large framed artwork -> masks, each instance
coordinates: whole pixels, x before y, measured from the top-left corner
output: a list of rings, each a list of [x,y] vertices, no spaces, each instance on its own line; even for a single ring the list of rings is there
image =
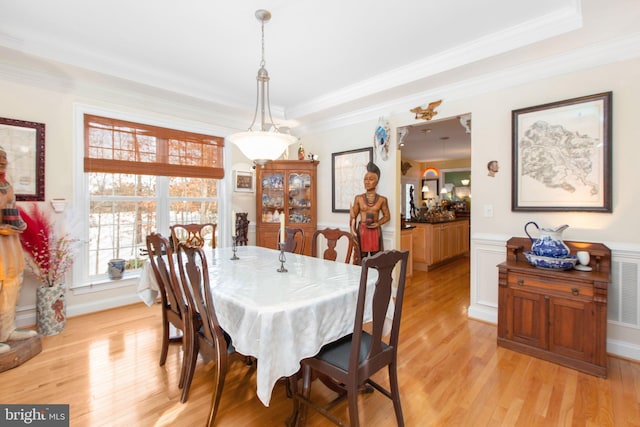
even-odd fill
[[[512,211],[581,211],[612,212],[611,104],[612,91],[512,111],[512,171]]]
[[[13,187],[17,201],[44,201],[45,197],[45,124],[6,118],[0,118],[0,146],[4,148],[8,158],[7,179]]]
[[[341,212],[348,213],[352,202],[356,195],[364,192],[364,186],[363,181],[367,164],[373,160],[373,148],[370,147],[361,149],[332,153],[332,212]]]

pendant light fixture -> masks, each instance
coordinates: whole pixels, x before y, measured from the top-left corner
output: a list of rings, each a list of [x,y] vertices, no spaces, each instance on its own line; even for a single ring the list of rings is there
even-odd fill
[[[262,36],[262,58],[256,79],[257,83],[257,91],[256,106],[252,122],[247,131],[233,134],[227,137],[229,141],[237,146],[243,154],[255,163],[264,166],[268,161],[277,159],[281,156],[288,146],[297,142],[297,137],[287,134],[281,133],[272,118],[269,97],[269,75],[265,68],[264,49],[264,24],[271,19],[271,12],[261,9],[255,12],[255,16],[261,22]],[[259,130],[253,130],[258,114],[260,109],[260,126]],[[264,123],[268,116],[269,123]]]

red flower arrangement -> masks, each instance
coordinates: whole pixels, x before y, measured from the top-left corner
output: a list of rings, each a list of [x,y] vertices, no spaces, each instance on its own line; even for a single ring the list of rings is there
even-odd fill
[[[20,236],[22,247],[29,256],[28,260],[30,267],[42,286],[50,287],[64,282],[65,273],[73,266],[73,246],[77,240],[71,238],[70,234],[66,234],[59,238],[55,235],[53,223],[49,217],[38,205],[34,203],[30,214],[23,209],[19,208],[21,217],[27,225],[26,229]]]

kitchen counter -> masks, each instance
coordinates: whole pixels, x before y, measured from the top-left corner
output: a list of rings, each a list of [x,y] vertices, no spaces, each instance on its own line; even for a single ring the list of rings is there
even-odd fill
[[[430,220],[409,220],[405,222],[408,224],[436,224],[452,222],[459,221],[467,221],[470,219],[466,217],[457,217],[452,219]]]

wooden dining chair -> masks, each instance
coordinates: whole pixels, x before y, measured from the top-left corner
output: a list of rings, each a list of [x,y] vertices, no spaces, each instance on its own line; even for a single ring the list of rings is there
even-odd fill
[[[338,252],[335,247],[340,244],[345,246],[345,255],[344,262],[360,265],[359,248],[356,238],[351,233],[335,228],[324,228],[326,229],[316,230],[312,237],[312,242],[311,255],[314,257],[319,257],[320,251],[320,246],[326,247],[322,253],[322,258],[335,261],[338,257]]]
[[[301,360],[303,378],[302,391],[298,391],[297,380],[290,381],[294,397],[294,418],[298,420],[298,425],[304,425],[306,420],[306,407],[310,406],[335,423],[344,426],[339,419],[328,411],[336,404],[335,400],[324,406],[310,400],[311,375],[313,370],[320,375],[325,375],[333,379],[344,391],[338,398],[347,397],[350,426],[359,426],[357,400],[359,387],[364,384],[370,385],[392,401],[398,426],[404,426],[397,375],[397,350],[409,251],[388,250],[363,259],[353,333],[324,346],[316,356]],[[371,269],[377,270],[378,276],[376,280],[372,303],[372,323],[369,328],[371,333],[363,331],[368,276]],[[386,343],[383,334],[388,308],[391,301],[394,278],[393,270],[400,266],[397,276],[397,286],[390,335]],[[385,367],[388,367],[389,383],[389,391],[373,380],[370,377]]]
[[[211,238],[211,247],[216,249],[216,242],[215,235],[217,224],[211,223],[205,223],[201,224],[195,223],[189,224],[177,224],[170,226],[172,244],[175,252],[179,242],[184,242],[192,246],[204,247],[207,238],[210,232]]]
[[[230,357],[236,353],[229,335],[223,331],[218,322],[211,292],[206,254],[202,248],[180,242],[177,249],[180,278],[190,314],[189,319],[200,319],[200,323],[196,321],[186,322],[186,333],[192,336],[191,345],[187,350],[186,363],[187,367],[183,395],[185,402],[194,374],[198,353],[207,362],[211,361],[215,363],[215,374],[214,391],[212,397],[207,426],[213,426],[221,398],[226,375],[230,362]]]
[[[284,251],[290,253],[303,254],[305,241],[304,236],[304,230],[300,228],[285,227],[285,238]]]
[[[165,364],[169,345],[171,341],[180,342],[183,348],[183,360],[179,383],[179,387],[183,387],[186,373],[185,356],[188,344],[185,337],[185,309],[182,289],[178,281],[173,261],[173,253],[169,241],[159,233],[152,233],[146,237],[146,245],[152,270],[157,282],[161,298],[162,312],[162,343],[160,359],[160,367]],[[170,324],[182,332],[182,337],[170,338]]]

